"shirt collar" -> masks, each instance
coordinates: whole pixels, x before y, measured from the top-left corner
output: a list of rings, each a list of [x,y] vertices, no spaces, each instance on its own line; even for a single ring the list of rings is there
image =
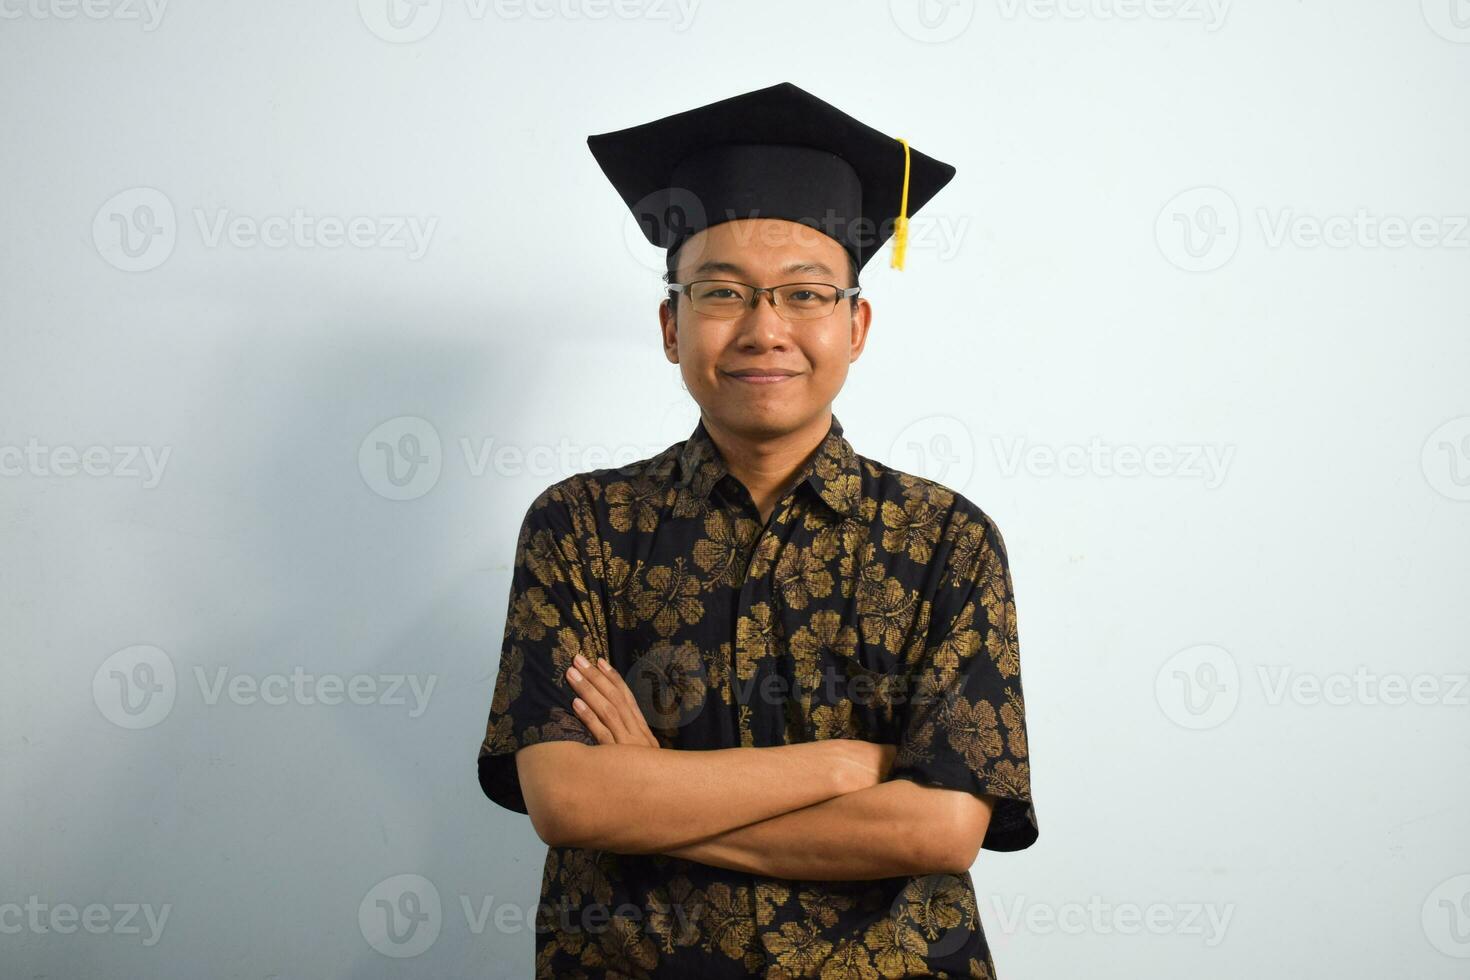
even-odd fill
[[[854,449],[844,436],[841,424],[833,413],[827,435],[792,484],[793,488],[804,482],[838,514],[848,518],[857,514],[861,485],[860,463]],[[706,500],[712,487],[729,472],[721,453],[711,438],[702,417],[678,454],[679,476],[675,486],[681,489],[687,488],[701,501]]]

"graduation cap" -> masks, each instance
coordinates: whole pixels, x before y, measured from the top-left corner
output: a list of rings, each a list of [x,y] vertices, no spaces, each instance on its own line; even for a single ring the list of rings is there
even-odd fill
[[[590,136],[587,142],[600,167],[626,203],[650,244],[668,249],[669,262],[682,243],[700,231],[726,221],[748,218],[780,218],[808,225],[839,241],[860,268],[893,236],[892,267],[902,269],[906,249],[908,216],[929,201],[955,175],[955,168],[911,148],[905,139],[886,135],[788,82],[749,92],[626,129]]]

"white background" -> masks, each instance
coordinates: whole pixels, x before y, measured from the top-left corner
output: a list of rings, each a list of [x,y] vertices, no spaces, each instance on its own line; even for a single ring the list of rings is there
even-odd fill
[[[1470,347],[1467,314],[1470,9],[1463,0],[1262,3],[964,0],[859,4],[629,0],[623,7],[429,0],[418,9],[372,2],[138,5],[0,0],[0,644],[0,972],[12,977],[517,977],[531,974],[532,932],[495,922],[535,904],[544,850],[526,819],[484,799],[473,768],[493,685],[517,523],[535,493],[569,473],[647,456],[689,434],[697,411],[657,345],[660,252],[638,241],[584,138],[786,80],[958,167],[958,177],[917,217],[906,270],[889,270],[886,250],[864,270],[874,330],[834,409],[858,452],[962,490],[1003,528],[1017,592],[1040,841],[1019,854],[982,853],[973,872],[1000,977],[1462,977],[1470,966],[1469,697]],[[367,705],[209,694],[219,677],[260,684],[297,670],[377,686]],[[56,907],[168,906],[162,934],[50,930]],[[306,235],[277,246],[212,231],[222,219],[246,231],[298,213],[313,222],[367,219],[359,245]],[[428,916],[412,950],[374,933],[378,897],[396,904],[406,883]],[[174,698],[127,715],[118,678],[147,681]],[[426,705],[379,703],[394,675],[432,684]],[[392,482],[378,442],[425,460],[404,487]],[[392,227],[401,219],[431,230],[418,253]],[[1152,449],[1151,472],[1118,472]]]

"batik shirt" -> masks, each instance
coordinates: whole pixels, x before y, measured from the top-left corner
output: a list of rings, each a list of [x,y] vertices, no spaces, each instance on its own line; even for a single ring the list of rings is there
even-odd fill
[[[514,752],[551,739],[597,744],[572,707],[573,691],[564,675],[576,654],[609,659],[638,697],[651,730],[663,748],[683,750],[773,746],[842,737],[897,745],[890,777],[997,797],[982,847],[1000,852],[1025,848],[1038,838],[1032,799],[1013,592],[1003,540],[995,524],[962,494],[856,454],[833,415],[828,433],[764,522],[747,488],[730,472],[701,420],[689,438],[644,461],[570,476],[547,488],[529,505],[518,538],[503,645],[478,769],[481,788],[496,804],[525,813]],[[538,977],[993,977],[970,874],[941,873],[863,880],[794,880],[733,871],[663,854],[633,855],[573,847],[548,847],[535,923]]]

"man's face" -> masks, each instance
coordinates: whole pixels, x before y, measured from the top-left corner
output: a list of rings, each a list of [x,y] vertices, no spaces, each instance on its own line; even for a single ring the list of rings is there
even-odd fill
[[[695,313],[686,294],[679,294],[676,316],[667,299],[659,309],[666,357],[679,365],[685,385],[704,412],[723,427],[756,437],[790,433],[826,411],[845,382],[848,366],[861,355],[871,317],[868,301],[860,299],[856,308],[844,298],[829,315],[820,318],[788,321],[774,310],[767,294],[761,294],[755,307],[730,320]],[[848,255],[835,240],[804,225],[779,219],[760,218],[724,222],[692,236],[679,251],[677,282],[686,283],[701,279],[729,279],[764,288],[793,282],[819,282],[841,287],[851,286]],[[781,372],[781,377],[741,377],[742,372]]]

